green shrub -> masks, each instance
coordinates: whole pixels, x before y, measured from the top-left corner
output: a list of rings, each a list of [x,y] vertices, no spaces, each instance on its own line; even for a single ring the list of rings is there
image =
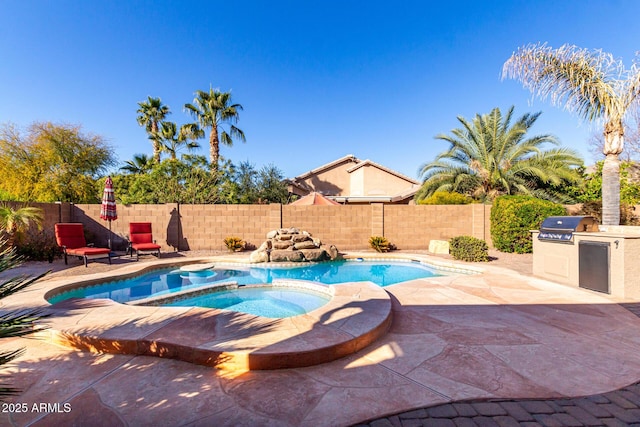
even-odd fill
[[[233,236],[232,236],[224,238],[224,243],[225,245],[229,251],[234,252],[240,251],[244,248],[245,244],[245,243],[241,238]]]
[[[511,253],[532,253],[532,238],[530,230],[538,229],[544,219],[550,216],[559,216],[566,215],[565,208],[555,203],[528,196],[502,196],[495,199],[491,211],[491,234],[494,247],[500,251]]]
[[[385,237],[381,236],[371,236],[369,239],[369,244],[372,248],[378,252],[388,252],[392,249],[392,245],[390,243]]]
[[[459,260],[473,262],[485,262],[489,260],[487,243],[483,240],[469,236],[458,236],[449,240],[450,249],[450,253],[454,259]]]
[[[418,201],[418,205],[459,205],[472,203],[473,200],[468,196],[455,192],[440,191],[436,191],[430,196],[422,200]]]

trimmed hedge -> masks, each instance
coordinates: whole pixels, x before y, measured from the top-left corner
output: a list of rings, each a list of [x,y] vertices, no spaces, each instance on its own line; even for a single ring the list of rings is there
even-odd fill
[[[422,200],[418,201],[418,205],[460,205],[472,203],[473,200],[468,196],[455,192],[440,191],[436,191],[430,196]]]
[[[564,207],[558,204],[528,196],[500,196],[494,200],[491,212],[491,234],[494,247],[501,252],[516,253],[532,253],[532,237],[530,230],[538,229],[544,219],[550,216],[562,216],[567,214]]]
[[[488,250],[488,246],[485,241],[471,236],[459,236],[452,238],[449,242],[451,255],[454,259],[459,260],[473,262],[480,262],[489,261]]]

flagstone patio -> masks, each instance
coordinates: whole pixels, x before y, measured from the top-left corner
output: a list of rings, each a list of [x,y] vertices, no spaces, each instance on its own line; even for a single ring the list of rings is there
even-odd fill
[[[400,412],[462,400],[494,398],[518,399],[522,398],[543,399],[591,395],[621,388],[640,380],[640,319],[627,308],[636,309],[636,302],[628,301],[625,307],[606,295],[553,283],[485,263],[483,273],[415,280],[384,288],[391,301],[391,321],[385,335],[351,355],[309,367],[272,370],[223,370],[172,359],[132,354],[96,354],[60,347],[45,341],[28,338],[2,340],[2,350],[25,346],[27,353],[2,370],[9,382],[25,391],[10,402],[27,405],[7,406],[0,416],[1,425],[118,425],[135,426],[158,425],[185,426],[346,426]],[[44,292],[67,278],[60,272],[20,294],[2,301],[6,307],[41,305]],[[60,311],[51,319],[52,325],[73,323],[101,330],[109,315],[84,306],[82,314]],[[116,308],[117,318],[133,335],[145,327],[158,333],[166,324],[166,313],[159,311],[149,319],[134,314],[126,320]],[[129,262],[109,269],[98,265],[92,274],[93,262],[83,280],[132,268]],[[182,324],[182,332],[201,331],[201,326]]]

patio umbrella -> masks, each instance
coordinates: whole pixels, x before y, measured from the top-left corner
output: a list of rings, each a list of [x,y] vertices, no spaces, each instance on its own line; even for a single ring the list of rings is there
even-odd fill
[[[114,190],[113,189],[113,183],[110,175],[106,180],[102,200],[100,212],[100,218],[109,221],[109,227],[108,246],[111,250],[111,221],[116,220],[117,218],[117,214]]]

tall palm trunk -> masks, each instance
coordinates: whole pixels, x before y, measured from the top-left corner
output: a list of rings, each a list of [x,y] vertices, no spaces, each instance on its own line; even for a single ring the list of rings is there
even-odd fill
[[[608,154],[605,159],[602,174],[602,221],[603,225],[620,225],[620,163],[617,154]]]
[[[160,163],[161,147],[160,139],[153,137],[158,134],[158,126],[157,122],[154,121],[151,126],[152,135],[153,151],[153,158],[156,163]]]
[[[602,176],[602,221],[603,225],[620,225],[620,163],[618,155],[622,152],[624,139],[624,130],[621,119],[617,121],[610,121],[605,124],[604,137],[605,144],[603,150],[606,157],[604,162]]]
[[[210,143],[210,162],[212,170],[216,171],[218,170],[219,154],[219,143],[218,130],[215,123],[211,126]]]

